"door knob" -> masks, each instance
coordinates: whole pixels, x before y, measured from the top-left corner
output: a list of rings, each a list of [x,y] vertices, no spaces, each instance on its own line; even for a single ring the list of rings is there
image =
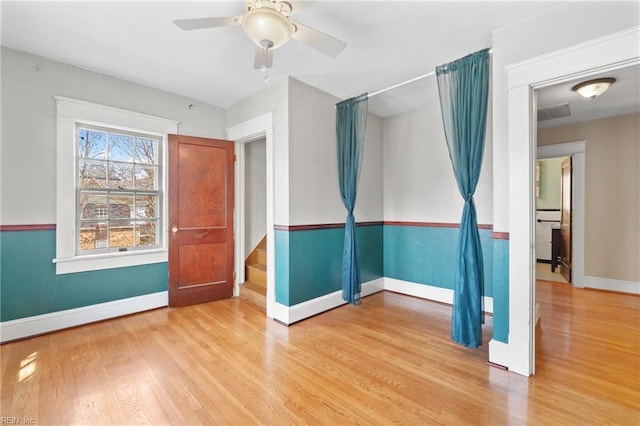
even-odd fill
[[[178,229],[175,225],[173,228],[172,226],[172,232],[175,233],[179,230]]]

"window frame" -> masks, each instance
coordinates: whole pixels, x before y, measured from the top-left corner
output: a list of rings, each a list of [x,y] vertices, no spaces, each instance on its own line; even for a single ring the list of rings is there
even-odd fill
[[[177,134],[179,121],[60,96],[54,96],[56,103],[56,157],[57,164],[56,201],[56,258],[52,260],[56,265],[56,274],[63,274],[141,265],[168,261],[168,158],[168,134]],[[77,147],[76,128],[77,124],[83,124],[145,134],[154,135],[160,139],[161,168],[163,172],[159,184],[161,195],[160,235],[161,245],[153,248],[103,253],[76,254],[77,212],[76,196],[77,192]]]
[[[76,173],[76,230],[81,232],[83,223],[100,222],[107,222],[107,236],[111,231],[111,221],[117,222],[118,218],[111,217],[109,204],[104,208],[96,208],[96,217],[88,220],[82,218],[82,214],[78,209],[82,193],[90,193],[103,194],[108,199],[113,194],[131,194],[135,200],[138,196],[151,195],[155,196],[157,201],[157,216],[153,218],[141,219],[136,214],[137,204],[132,205],[134,212],[126,220],[130,221],[135,237],[138,222],[156,222],[156,244],[148,246],[142,245],[134,245],[124,248],[120,247],[100,248],[95,248],[91,250],[83,250],[80,242],[81,238],[76,238],[76,255],[82,255],[131,251],[146,251],[163,247],[163,241],[162,226],[165,219],[162,213],[162,205],[164,197],[164,192],[162,186],[162,178],[165,172],[162,163],[164,155],[161,137],[155,134],[129,131],[119,128],[90,125],[84,122],[76,122],[75,141],[76,139],[75,156],[76,167],[80,166],[81,157],[78,148],[79,138],[81,129],[109,134],[119,134],[136,139],[151,139],[157,143],[157,161],[149,165],[156,168],[156,174],[160,178],[156,178],[156,189],[138,189],[134,188],[120,189],[115,189],[109,185],[103,188],[89,188],[81,186],[80,173]],[[131,162],[112,161],[108,158],[99,160],[84,159],[91,161],[100,161],[105,163],[107,176],[109,176],[111,164],[131,164],[133,172],[136,163],[132,158]],[[99,209],[101,214],[97,213]]]

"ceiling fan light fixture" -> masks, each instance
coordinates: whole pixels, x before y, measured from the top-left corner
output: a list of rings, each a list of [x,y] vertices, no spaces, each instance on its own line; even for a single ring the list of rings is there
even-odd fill
[[[572,87],[572,90],[578,93],[582,96],[586,98],[591,98],[593,99],[603,94],[616,80],[615,78],[600,78],[598,79],[590,80],[578,84]]]
[[[278,48],[290,40],[294,31],[294,28],[289,19],[272,8],[263,6],[249,11],[242,20],[242,25],[245,32],[256,45],[262,47],[263,40],[269,40],[272,44],[272,49]]]

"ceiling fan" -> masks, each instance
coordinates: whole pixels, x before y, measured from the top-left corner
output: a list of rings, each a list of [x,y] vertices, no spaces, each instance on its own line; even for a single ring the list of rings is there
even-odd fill
[[[245,33],[257,45],[254,63],[254,68],[258,68],[265,72],[265,80],[268,80],[267,69],[272,66],[272,51],[287,43],[291,39],[295,39],[331,57],[336,57],[347,47],[345,42],[326,34],[291,20],[289,18],[293,11],[292,5],[288,1],[272,0],[245,0],[245,11],[244,15],[232,17],[217,17],[173,20],[180,29],[187,31],[201,29],[241,25]]]

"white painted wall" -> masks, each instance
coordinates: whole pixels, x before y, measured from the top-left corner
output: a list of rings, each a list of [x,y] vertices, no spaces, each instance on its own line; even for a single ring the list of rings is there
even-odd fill
[[[494,231],[509,231],[509,147],[508,132],[509,116],[506,66],[550,52],[603,36],[638,24],[640,20],[640,2],[569,2],[550,11],[499,29],[493,32],[493,69],[492,73],[493,101],[493,130],[494,134],[493,153]]]
[[[274,225],[289,225],[289,116],[288,112],[289,104],[288,94],[289,90],[289,79],[284,79],[266,86],[264,90],[254,96],[234,105],[227,110],[226,127],[230,128],[249,121],[267,113],[273,113],[274,161]]]
[[[383,128],[384,186],[384,221],[403,221],[459,223],[462,215],[463,200],[458,190],[447,148],[441,114],[436,77],[429,77],[427,97],[430,101],[427,106],[396,116],[385,119]],[[474,197],[478,215],[478,224],[492,224],[492,166],[491,119],[490,114],[487,119],[487,131],[483,164],[477,189]]]
[[[2,224],[52,224],[56,222],[56,131],[54,95],[60,95],[181,121],[178,133],[213,138],[223,138],[225,134],[223,109],[176,95],[3,47],[1,68],[2,100],[1,212]]]
[[[266,140],[262,139],[256,141],[245,143],[245,251],[244,255],[245,259],[262,239],[266,234],[266,165]]]
[[[289,128],[290,144],[289,148],[290,162],[290,225],[340,223],[345,221],[346,211],[341,200],[338,183],[337,156],[337,147],[335,127],[335,105],[340,99],[305,84],[295,79],[290,79],[289,105],[296,106],[290,110]],[[382,119],[372,114],[368,114],[363,159],[354,214],[358,222],[382,220]]]
[[[384,217],[384,185],[383,176],[384,172],[383,165],[383,119],[375,115],[370,113],[367,120],[367,129],[365,137],[363,158],[356,207],[354,212],[357,222],[383,221]],[[343,222],[346,218],[346,210],[343,210],[342,217]]]

